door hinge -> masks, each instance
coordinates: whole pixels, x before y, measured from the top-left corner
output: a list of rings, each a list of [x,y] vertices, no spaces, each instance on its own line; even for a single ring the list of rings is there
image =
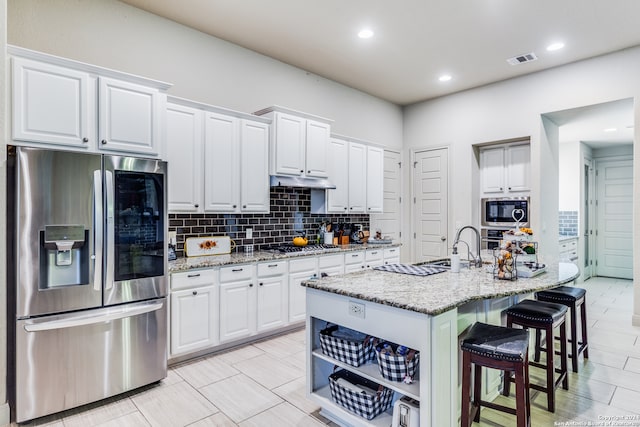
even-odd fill
[[[598,236],[598,231],[596,228],[595,233],[595,235]]]
[[[595,173],[595,175],[598,176],[599,169],[598,171],[596,168]]]
[[[596,268],[598,266],[598,262],[596,259],[595,264]]]
[[[402,166],[402,162],[398,162],[398,167],[401,168]]]
[[[595,206],[598,206],[598,201],[596,198],[595,202]]]
[[[402,232],[399,232],[399,236],[401,239],[402,235]]]
[[[398,199],[399,203],[402,203],[402,197],[399,197]]]
[[[417,199],[416,199],[415,195],[413,199],[414,204],[415,204]]]
[[[415,169],[417,167],[418,161],[414,161],[413,166]]]
[[[415,231],[414,234],[414,239],[417,238],[417,235]]]

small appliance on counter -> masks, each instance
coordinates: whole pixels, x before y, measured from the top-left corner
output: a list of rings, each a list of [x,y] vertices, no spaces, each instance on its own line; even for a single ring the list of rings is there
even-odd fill
[[[420,413],[419,402],[406,396],[404,396],[394,402],[393,409],[392,427],[420,427]]]

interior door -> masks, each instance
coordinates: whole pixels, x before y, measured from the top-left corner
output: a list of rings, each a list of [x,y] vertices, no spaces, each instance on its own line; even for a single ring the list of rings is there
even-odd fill
[[[383,196],[383,214],[371,214],[371,229],[377,231],[379,229],[384,237],[388,237],[395,241],[399,241],[401,236],[400,222],[401,216],[401,194],[402,190],[401,179],[401,154],[397,152],[384,150],[384,173]]]
[[[447,255],[448,210],[448,148],[418,151],[413,154],[413,202],[414,233],[413,260],[417,262],[423,260],[443,257]]]
[[[619,159],[615,160],[600,160],[596,161],[597,217],[596,248],[597,252],[596,265],[596,275],[628,279],[633,279],[632,211],[633,199],[633,172],[632,159]]]
[[[594,173],[591,159],[585,158],[583,165],[583,211],[580,225],[583,238],[581,243],[582,247],[582,255],[579,259],[582,265],[583,281],[592,277],[594,245],[595,237],[593,231],[595,225],[594,204],[593,202],[595,197],[594,188]]]

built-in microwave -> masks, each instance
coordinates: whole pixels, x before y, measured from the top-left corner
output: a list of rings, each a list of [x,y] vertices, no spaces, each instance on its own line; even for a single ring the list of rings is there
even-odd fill
[[[517,221],[522,226],[529,226],[530,202],[529,197],[513,197],[509,198],[485,198],[481,199],[481,226],[510,227],[514,226]]]

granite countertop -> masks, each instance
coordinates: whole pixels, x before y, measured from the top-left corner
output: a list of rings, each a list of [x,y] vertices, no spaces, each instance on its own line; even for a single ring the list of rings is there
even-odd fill
[[[325,249],[320,251],[304,252],[283,253],[272,251],[254,251],[252,255],[246,255],[243,253],[230,253],[232,254],[179,258],[173,261],[169,261],[168,266],[169,273],[173,273],[195,269],[216,267],[221,266],[228,265],[252,263],[264,261],[296,259],[294,258],[324,255],[333,253],[359,251],[367,249],[382,249],[386,248],[399,247],[401,244],[382,244],[369,243],[365,244],[356,244],[342,245],[335,248]]]
[[[567,235],[560,235],[559,238],[559,242],[563,242],[564,241],[574,239],[576,239],[580,236],[574,235],[573,236]]]
[[[437,315],[471,301],[481,299],[487,299],[539,291],[573,281],[579,274],[579,268],[573,263],[557,263],[547,266],[547,271],[532,278],[522,278],[512,281],[494,279],[493,274],[484,267],[480,269],[463,268],[459,273],[444,272],[427,276],[420,276],[373,270],[304,281],[301,285],[311,288],[430,315]]]

